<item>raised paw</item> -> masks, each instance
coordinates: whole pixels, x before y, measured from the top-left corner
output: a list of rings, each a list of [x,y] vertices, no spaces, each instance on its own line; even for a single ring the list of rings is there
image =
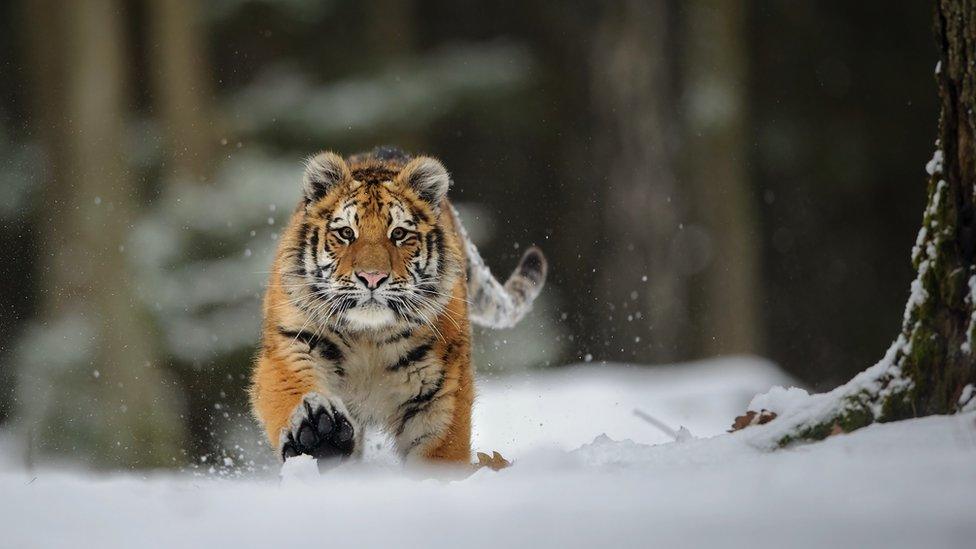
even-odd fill
[[[295,409],[288,426],[281,433],[281,454],[282,460],[302,454],[310,455],[319,461],[320,467],[325,461],[342,459],[351,455],[355,448],[357,430],[340,400],[326,398],[316,393],[308,393]]]

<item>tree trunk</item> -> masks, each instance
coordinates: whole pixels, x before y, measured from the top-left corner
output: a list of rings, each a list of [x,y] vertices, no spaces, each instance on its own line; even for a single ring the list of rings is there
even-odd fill
[[[206,43],[199,14],[201,4],[192,0],[150,0],[149,5],[149,17],[151,44],[151,64],[154,100],[159,110],[159,119],[166,137],[170,164],[169,171],[177,180],[206,181],[211,174],[215,145],[214,121],[211,106],[212,92]]]
[[[643,1],[629,0],[608,3],[600,9],[603,13],[594,35],[591,62],[592,93],[597,117],[596,158],[606,159],[596,165],[603,188],[601,232],[589,236],[602,244],[604,261],[594,262],[602,272],[600,294],[606,300],[591,312],[608,354],[639,361],[662,362],[677,360],[689,339],[689,316],[686,281],[689,251],[685,245],[683,218],[686,201],[674,175],[673,154],[672,78],[668,52],[670,5],[666,0]]]
[[[683,57],[684,154],[682,174],[693,194],[693,223],[684,229],[703,239],[701,262],[691,267],[701,270],[694,274],[696,305],[695,324],[701,327],[696,350],[704,356],[759,352],[760,338],[759,300],[757,294],[759,271],[758,231],[756,225],[756,213],[748,177],[745,127],[746,111],[746,69],[745,7],[740,3],[721,0],[696,0],[682,4],[685,53]]]
[[[888,414],[893,418],[954,412],[965,387],[976,383],[976,360],[973,342],[976,334],[976,268],[976,139],[976,3],[972,0],[942,0],[936,4],[935,33],[941,52],[937,75],[941,107],[939,143],[928,184],[928,203],[913,260],[922,291],[911,301],[902,334],[909,343],[900,354],[903,373],[914,385],[903,404],[892,400]]]
[[[936,152],[929,163],[928,198],[912,259],[917,273],[906,308],[901,332],[882,361],[830,393],[811,397],[814,404],[771,422],[769,431],[775,444],[783,445],[798,439],[820,439],[840,431],[848,432],[876,421],[886,422],[933,414],[946,414],[976,408],[976,264],[976,108],[976,0],[938,0],[935,9],[935,32],[941,56],[936,71],[941,107],[940,126]]]
[[[366,27],[365,33],[368,38],[368,43],[372,49],[371,55],[379,59],[404,58],[413,53],[415,49],[416,38],[415,19],[414,14],[416,7],[413,1],[407,0],[377,0],[364,4]]]
[[[78,0],[64,4],[40,1],[28,5],[28,15],[38,31],[30,34],[28,46],[38,62],[36,111],[39,122],[51,124],[42,129],[48,160],[53,167],[38,221],[43,235],[43,319],[20,346],[18,409],[32,449],[62,459],[82,459],[97,467],[170,466],[181,457],[182,429],[179,400],[155,361],[151,327],[133,290],[124,248],[136,213],[135,192],[124,162],[125,79],[128,63],[124,55],[123,20],[118,3],[111,0]]]

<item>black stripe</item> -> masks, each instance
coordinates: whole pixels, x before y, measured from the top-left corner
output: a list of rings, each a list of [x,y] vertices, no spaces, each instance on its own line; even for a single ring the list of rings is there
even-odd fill
[[[312,230],[311,235],[309,239],[309,247],[311,250],[313,265],[318,266],[318,250],[319,234],[318,230]]]
[[[336,363],[340,363],[343,358],[343,354],[339,347],[331,340],[325,337],[321,337],[319,341],[320,352],[324,358]]]
[[[432,258],[432,254],[434,253],[434,248],[433,241],[434,235],[433,231],[427,233],[425,237],[426,252],[427,258],[423,266],[425,270],[429,264]]]
[[[544,260],[542,254],[536,250],[529,250],[523,257],[518,268],[520,274],[535,284],[539,284],[541,280],[542,271],[544,267]]]
[[[307,331],[292,331],[279,328],[279,332],[284,336],[295,340],[300,341],[309,346],[309,352],[318,349],[322,357],[335,363],[340,363],[343,359],[343,354],[340,348],[326,336],[319,336]]]
[[[407,329],[389,337],[382,343],[387,344],[396,342],[409,337],[413,334],[413,329]]]
[[[307,223],[303,222],[300,226],[300,243],[298,251],[298,264],[304,275],[305,267],[306,246],[308,236],[309,226]]]
[[[442,388],[445,380],[443,372],[441,373],[437,379],[431,384],[431,388],[425,391],[422,386],[420,393],[409,401],[407,404],[420,405],[424,405],[432,401],[434,397]]]
[[[438,259],[437,272],[439,280],[444,275],[447,265],[445,250],[445,244],[443,234],[438,227],[434,231],[436,234],[436,239],[435,244],[438,252],[437,259]]]
[[[421,410],[417,408],[410,408],[405,412],[403,417],[397,429],[396,434],[398,436],[402,434],[408,421],[418,414]]]
[[[393,371],[401,370],[413,363],[423,359],[427,354],[431,348],[431,343],[424,343],[410,350],[404,355],[394,364],[388,367],[388,370]]]
[[[317,338],[313,333],[305,331],[296,331],[286,330],[282,328],[279,328],[279,333],[284,336],[291,339],[303,342],[311,348],[314,348]]]
[[[402,418],[396,432],[398,436],[403,432],[408,421],[421,412],[423,412],[432,402],[438,398],[437,394],[442,388],[445,380],[443,372],[429,389],[425,390],[421,386],[421,392],[415,397],[401,405],[401,408],[405,408]]]

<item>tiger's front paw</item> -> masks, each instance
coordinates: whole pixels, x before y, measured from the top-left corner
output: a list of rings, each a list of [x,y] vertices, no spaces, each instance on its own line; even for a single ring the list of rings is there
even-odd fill
[[[325,461],[338,460],[350,456],[355,448],[358,431],[345,407],[339,399],[325,397],[317,393],[308,393],[292,413],[288,426],[282,430],[280,442],[282,460],[302,454],[309,455],[319,460],[320,467]]]

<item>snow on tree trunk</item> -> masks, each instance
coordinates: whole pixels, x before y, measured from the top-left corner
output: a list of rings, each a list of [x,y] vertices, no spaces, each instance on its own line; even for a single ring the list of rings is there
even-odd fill
[[[941,56],[935,71],[939,89],[941,112],[937,149],[925,170],[929,173],[927,206],[911,258],[918,274],[912,284],[900,333],[882,360],[831,393],[796,398],[796,391],[777,391],[755,398],[749,410],[768,409],[780,415],[773,421],[751,432],[754,443],[781,446],[796,440],[818,440],[840,431],[847,432],[870,424],[933,414],[946,414],[976,408],[976,265],[976,139],[976,0],[940,0],[935,6],[935,32]]]

